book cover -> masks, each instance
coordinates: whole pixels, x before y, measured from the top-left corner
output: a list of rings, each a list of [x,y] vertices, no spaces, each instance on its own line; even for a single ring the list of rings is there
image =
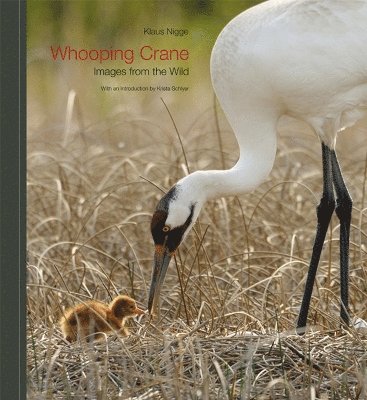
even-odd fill
[[[155,251],[150,224],[158,202],[178,180],[197,170],[227,170],[240,158],[237,141],[213,90],[210,72],[211,51],[220,32],[232,18],[261,1],[126,1],[48,1],[27,1],[27,359],[27,398],[148,399],[280,398],[297,394],[330,393],[320,382],[325,379],[339,394],[344,390],[337,378],[331,377],[341,363],[351,365],[348,381],[352,390],[358,390],[363,372],[356,361],[344,354],[332,362],[320,343],[341,349],[353,342],[360,357],[364,348],[345,333],[334,340],[324,332],[339,329],[337,293],[339,268],[338,219],[332,220],[319,268],[320,277],[310,313],[314,331],[308,339],[293,334],[315,234],[316,207],[322,187],[321,147],[310,128],[288,117],[280,120],[277,156],[271,174],[258,188],[243,195],[210,199],[202,209],[194,228],[172,257],[160,295],[157,315],[141,314],[148,306]],[[366,292],[362,287],[366,269],[365,150],[360,144],[367,126],[363,120],[346,139],[341,136],[339,152],[354,200],[351,239],[352,286],[360,287],[352,292],[352,312],[365,319]],[[109,313],[115,298],[129,295],[137,309],[122,328],[107,315],[99,339],[69,341],[59,321],[77,315],[75,324],[85,316],[69,310],[86,310],[85,334],[93,333],[103,312]],[[306,341],[310,340],[321,353],[311,356]]]

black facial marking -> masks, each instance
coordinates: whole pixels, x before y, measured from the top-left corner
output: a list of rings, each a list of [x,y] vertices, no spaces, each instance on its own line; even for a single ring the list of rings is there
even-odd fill
[[[158,204],[156,208],[157,212],[159,210],[168,212],[168,208],[170,201],[174,200],[177,196],[177,187],[175,186],[173,186],[161,199]]]
[[[181,241],[186,230],[191,223],[194,211],[194,205],[192,205],[190,210],[190,214],[184,224],[171,230],[167,232],[163,231],[167,217],[167,211],[162,210],[157,208],[152,218],[151,225],[151,231],[154,242],[157,245],[163,245],[167,247],[170,252],[175,251],[181,242]]]
[[[166,232],[163,232],[163,227],[165,226],[165,222],[167,218],[167,212],[162,210],[157,210],[153,215],[151,222],[151,231],[153,239],[156,245],[163,245],[167,234]]]

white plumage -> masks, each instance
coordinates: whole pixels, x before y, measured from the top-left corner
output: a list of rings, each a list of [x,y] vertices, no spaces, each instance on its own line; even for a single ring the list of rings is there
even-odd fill
[[[266,179],[273,166],[277,143],[277,122],[282,115],[289,115],[308,123],[322,142],[324,183],[323,197],[318,208],[318,225],[302,311],[298,325],[303,326],[307,316],[309,300],[324,238],[334,208],[341,222],[342,318],[348,323],[348,251],[350,216],[352,203],[341,174],[334,150],[338,131],[352,125],[365,114],[367,106],[367,0],[269,0],[242,13],[228,23],[218,37],[212,51],[210,68],[214,90],[237,139],[240,149],[240,158],[232,169],[221,171],[197,171],[181,179],[159,203],[152,224],[152,234],[157,248],[148,309],[154,308],[170,257],[192,226],[206,200],[251,191]],[[160,235],[159,225],[170,227],[170,232]],[[170,245],[174,233],[177,240]]]
[[[257,136],[249,131],[247,119],[254,117],[263,120],[276,120],[285,113],[308,123],[328,146],[334,147],[336,133],[346,126],[351,126],[361,117],[367,106],[367,48],[366,44],[367,30],[367,2],[363,0],[270,0],[240,14],[225,27],[219,36],[212,51],[211,64],[212,81],[219,100],[233,128],[241,148],[248,148],[248,136]]]

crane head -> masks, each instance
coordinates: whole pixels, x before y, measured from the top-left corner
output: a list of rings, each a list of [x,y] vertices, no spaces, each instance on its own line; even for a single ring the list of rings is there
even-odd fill
[[[148,304],[148,309],[150,314],[154,314],[169,263],[176,250],[187,234],[190,230],[196,219],[200,210],[199,202],[193,200],[184,188],[180,185],[176,184],[170,190],[159,202],[153,215],[151,222],[151,231],[155,246],[153,269]]]

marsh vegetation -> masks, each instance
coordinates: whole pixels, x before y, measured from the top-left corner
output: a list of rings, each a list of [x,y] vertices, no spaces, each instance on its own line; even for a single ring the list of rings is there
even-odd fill
[[[92,345],[70,344],[64,341],[57,323],[65,307],[90,299],[108,302],[118,294],[127,294],[135,298],[141,307],[146,308],[151,272],[153,248],[149,227],[151,215],[160,196],[179,178],[190,170],[229,167],[236,161],[237,153],[236,144],[223,116],[217,115],[212,107],[192,121],[190,128],[180,134],[183,144],[184,154],[170,118],[162,104],[160,122],[118,114],[82,130],[33,132],[29,137],[28,162],[28,376],[29,398],[215,398],[305,398],[315,392],[321,398],[358,398],[358,393],[365,393],[366,377],[366,339],[361,332],[341,328],[339,320],[339,260],[338,219],[333,219],[320,265],[309,317],[310,332],[300,338],[294,330],[314,235],[315,209],[321,186],[318,142],[305,128],[289,120],[282,122],[276,163],[269,179],[256,190],[246,195],[212,201],[206,205],[194,230],[181,247],[169,269],[163,290],[160,317],[151,321],[145,316],[130,324],[131,336],[125,340],[114,334],[101,343]],[[356,131],[355,147],[340,146],[340,156],[354,201],[350,253],[351,263],[350,284],[352,315],[367,319],[366,294],[366,158],[357,141],[364,133],[363,123]],[[78,113],[71,107],[72,116],[65,116],[78,127]]]

